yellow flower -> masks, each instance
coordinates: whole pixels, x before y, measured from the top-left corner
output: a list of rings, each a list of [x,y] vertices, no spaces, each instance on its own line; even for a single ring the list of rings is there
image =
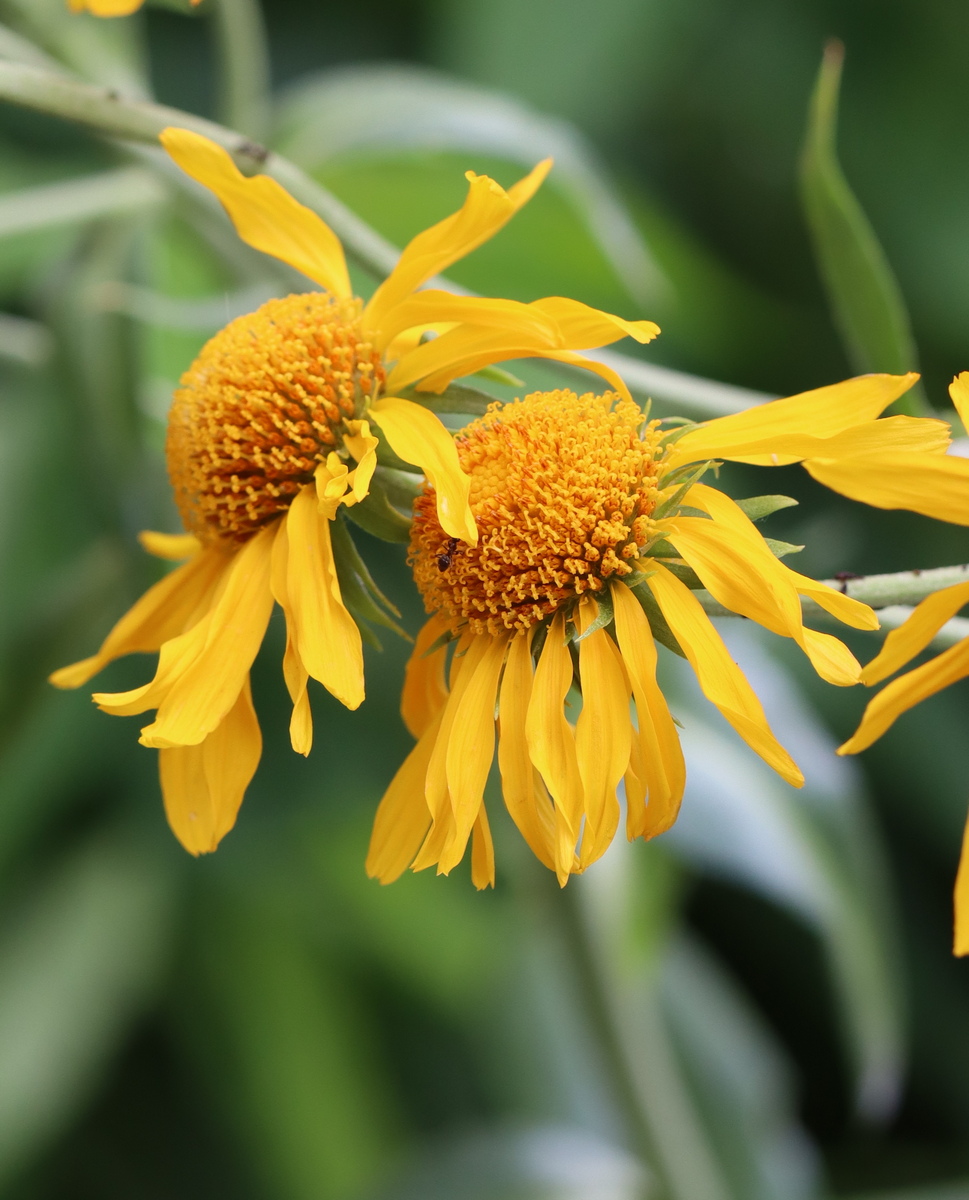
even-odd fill
[[[650,321],[628,322],[559,297],[528,305],[415,289],[492,236],[534,193],[551,165],[545,161],[507,192],[486,176],[469,175],[469,193],[461,210],[411,240],[394,271],[365,305],[353,296],[342,246],[328,226],[268,177],[244,178],[223,149],[191,131],[168,129],[161,140],[177,164],[219,197],[244,241],[292,265],[326,290],[275,300],[231,323],[211,340],[182,380],[170,414],[167,447],[169,473],[187,534],[143,534],[146,549],[164,558],[189,560],[149,590],[113,629],[96,655],[51,676],[59,687],[79,687],[116,657],[135,652],[161,652],[153,681],[127,693],[94,695],[103,710],[120,716],[158,710],[139,740],[160,750],[160,771],[167,815],[174,832],[191,853],[211,851],[231,827],[260,757],[260,734],[249,690],[249,672],[276,602],[286,613],[287,641],[283,670],[293,704],[291,739],[296,752],[308,754],[313,736],[306,682],[313,677],[350,709],[365,698],[360,630],[344,603],[330,531],[339,509],[366,499],[374,475],[379,432],[399,458],[418,467],[436,491],[437,518],[447,535],[472,546],[478,538],[468,501],[470,481],[461,469],[452,436],[433,412],[396,392],[406,388],[442,392],[454,378],[507,358],[533,355],[583,363],[578,352],[630,335],[645,343],[659,331]],[[429,326],[441,331],[431,342],[420,339]],[[623,386],[610,369],[589,365]]]
[[[440,525],[431,487],[416,502],[409,557],[430,618],[417,640],[404,683],[401,715],[418,742],[394,778],[376,815],[367,866],[370,875],[389,883],[408,867],[451,871],[472,841],[471,878],[480,889],[494,882],[494,857],[483,796],[499,728],[498,759],[505,804],[530,848],[563,882],[595,861],[609,845],[619,822],[618,783],[625,780],[628,836],[653,837],[676,819],[686,777],[678,735],[656,677],[656,638],[678,647],[690,663],[706,696],[756,752],[788,782],[799,787],[804,777],[772,732],[763,708],[691,589],[702,584],[721,605],[797,642],[822,677],[837,686],[857,683],[861,669],[847,648],[831,635],[804,628],[799,597],[808,596],[836,618],[856,628],[878,628],[872,609],[790,569],[776,557],[739,504],[699,479],[715,458],[760,463],[803,461],[808,469],[895,442],[937,454],[948,442],[944,422],[877,417],[916,377],[867,376],[700,425],[668,431],[626,397],[541,393],[492,410],[458,436],[458,454],[471,479],[471,504],[480,536],[476,545],[460,544]]]
[[[70,10],[74,12],[81,12],[86,11],[96,16],[103,17],[114,17],[130,15],[139,9],[145,0],[68,0]],[[190,0],[193,6],[198,5],[202,0]]]
[[[880,738],[903,713],[952,684],[969,676],[969,639],[965,639],[929,661],[892,681],[871,700],[854,735],[838,749],[840,754],[853,754],[864,750]],[[871,686],[884,681],[922,652],[948,620],[969,602],[969,583],[961,583],[930,595],[917,606],[906,622],[887,636],[881,652],[862,670],[862,682]],[[959,525],[969,525],[969,459],[948,456],[929,460],[903,461],[906,498],[903,507]],[[955,918],[954,951],[958,956],[969,954],[969,826],[967,822],[955,887]],[[969,371],[955,377],[948,391],[965,429],[969,430]]]

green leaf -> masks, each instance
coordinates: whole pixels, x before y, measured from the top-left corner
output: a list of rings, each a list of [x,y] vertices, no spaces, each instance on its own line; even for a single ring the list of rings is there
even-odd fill
[[[372,621],[395,632],[406,640],[410,640],[409,636],[389,614],[400,616],[399,612],[377,587],[349,532],[345,521],[342,517],[331,523],[331,533],[334,556],[343,601],[353,616],[365,622]],[[364,624],[360,631],[376,649],[382,649],[379,642]]]
[[[349,519],[370,534],[384,541],[395,543],[408,543],[410,536],[411,521],[390,504],[385,493],[378,487],[372,487],[369,495],[361,502],[348,508],[347,515]]]
[[[647,584],[643,582],[630,588],[645,612],[655,639],[674,653],[680,657],[686,657]]]
[[[836,153],[837,108],[844,53],[843,44],[833,40],[826,46],[812,99],[800,173],[802,201],[813,242],[815,256],[849,360],[856,371],[902,373],[918,369],[918,357],[905,304],[888,260],[863,210],[843,174]],[[897,411],[923,416],[930,411],[919,385],[895,405]]]
[[[500,399],[489,393],[469,385],[452,383],[441,393],[420,392],[412,388],[402,389],[400,395],[434,412],[443,413],[468,414],[479,416],[483,414]]]
[[[605,628],[612,623],[614,616],[613,603],[610,590],[606,589],[594,595],[598,606],[597,616],[583,632],[575,636],[572,641],[577,644],[598,630]]]
[[[793,498],[779,494],[769,494],[734,501],[750,520],[756,522],[780,510],[798,505],[798,501]]]
[[[804,550],[804,545],[799,545],[771,538],[763,538],[771,552],[779,559],[791,554],[800,552]]]
[[[506,370],[494,364],[490,364],[475,372],[473,377],[479,378],[514,388],[521,388],[526,386],[525,381]]]

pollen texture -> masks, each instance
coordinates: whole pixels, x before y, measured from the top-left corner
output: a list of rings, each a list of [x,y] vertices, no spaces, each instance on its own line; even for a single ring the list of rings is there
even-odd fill
[[[185,527],[205,541],[224,540],[244,541],[281,513],[331,451],[341,449],[344,421],[353,419],[379,391],[385,379],[379,356],[360,334],[360,307],[357,301],[339,301],[321,292],[272,300],[253,313],[234,320],[208,342],[176,390],[169,421],[167,445],[168,470]]]
[[[480,535],[475,548],[448,538],[437,521],[434,492],[427,487],[416,503],[409,558],[428,611],[450,617],[455,629],[466,624],[476,633],[526,629],[584,591],[599,592],[608,578],[630,574],[633,560],[649,538],[650,516],[657,504],[656,449],[662,435],[655,423],[647,424],[640,407],[613,394],[577,396],[569,390],[534,394],[512,404],[494,408],[469,426],[456,442],[461,465],[471,478],[471,505]]]

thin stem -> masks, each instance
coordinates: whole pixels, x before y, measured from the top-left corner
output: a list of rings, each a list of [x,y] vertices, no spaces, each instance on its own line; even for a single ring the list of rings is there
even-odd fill
[[[263,139],[268,132],[270,109],[270,62],[263,17],[259,0],[215,0],[213,11],[214,25],[219,62],[221,95],[220,114],[226,125],[257,139]]]

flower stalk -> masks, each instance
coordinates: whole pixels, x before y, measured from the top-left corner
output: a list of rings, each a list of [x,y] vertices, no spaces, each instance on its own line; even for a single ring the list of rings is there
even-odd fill
[[[221,97],[220,111],[225,124],[256,139],[263,139],[268,131],[270,103],[270,64],[263,17],[258,0],[216,0],[213,12],[214,26],[219,62]]]

